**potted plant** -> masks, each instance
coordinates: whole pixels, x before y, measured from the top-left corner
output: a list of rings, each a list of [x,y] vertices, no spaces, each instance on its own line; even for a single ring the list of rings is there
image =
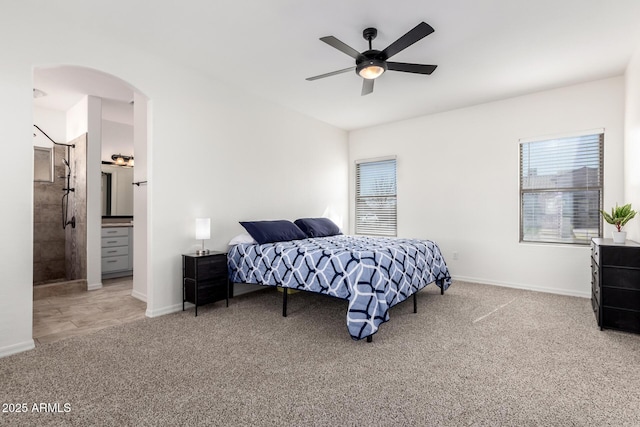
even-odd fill
[[[626,232],[621,229],[626,225],[628,221],[635,217],[636,211],[632,210],[630,203],[620,207],[616,204],[615,208],[612,208],[610,214],[602,210],[600,212],[607,223],[615,225],[616,229],[612,234],[614,243],[624,243],[626,239]]]

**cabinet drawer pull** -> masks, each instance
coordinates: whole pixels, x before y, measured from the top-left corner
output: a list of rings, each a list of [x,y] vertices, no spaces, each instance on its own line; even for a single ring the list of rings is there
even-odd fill
[[[111,243],[116,243],[119,241],[109,241],[106,243],[113,244]]]
[[[114,234],[118,232],[115,230],[111,231],[107,231],[107,234]]]
[[[107,263],[113,263],[117,262],[117,260],[108,260]]]
[[[117,251],[115,250],[110,250],[112,251],[107,251],[107,253],[117,253]]]

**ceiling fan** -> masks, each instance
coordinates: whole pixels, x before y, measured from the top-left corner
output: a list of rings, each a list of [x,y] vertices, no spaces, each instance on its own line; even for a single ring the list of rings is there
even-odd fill
[[[369,50],[359,52],[333,36],[327,36],[319,39],[355,59],[355,66],[307,78],[306,80],[311,81],[344,73],[354,70],[363,78],[362,96],[369,94],[373,91],[374,80],[387,70],[430,75],[436,69],[437,65],[429,65],[393,62],[387,62],[388,59],[435,31],[433,28],[425,22],[421,22],[382,51],[372,49],[372,42],[377,36],[377,28],[366,28],[363,32],[363,36],[369,43]]]

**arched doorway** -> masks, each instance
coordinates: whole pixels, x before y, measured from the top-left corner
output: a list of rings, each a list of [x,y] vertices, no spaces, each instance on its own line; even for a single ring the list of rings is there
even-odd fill
[[[54,141],[69,145],[77,136],[86,135],[85,149],[64,147],[69,153],[53,170],[63,173],[67,197],[67,213],[60,207],[65,218],[58,223],[69,222],[72,217],[76,226],[66,227],[74,229],[72,242],[65,236],[64,277],[58,278],[76,283],[84,281],[87,290],[102,289],[103,276],[103,224],[114,220],[136,222],[131,228],[131,245],[117,249],[127,249],[132,275],[131,295],[147,303],[146,203],[147,145],[148,98],[136,88],[115,76],[93,69],[75,66],[56,66],[52,67],[36,67],[33,72],[34,100],[34,139]],[[118,154],[135,159],[135,166],[121,174],[120,187],[130,192],[132,199],[130,210],[105,212],[103,204],[105,199],[102,189],[102,165],[113,161],[112,157]],[[51,242],[39,242],[38,231],[50,237],[53,233],[43,224],[36,224],[38,217],[34,214],[34,280],[46,280],[47,269],[59,273],[62,268],[45,266],[44,273],[36,272],[36,262],[47,263],[61,246],[52,246]],[[82,253],[71,262],[67,258],[70,250]],[[38,209],[38,201],[34,199],[34,209]],[[125,176],[132,182],[124,184]],[[34,298],[38,295],[34,286]],[[86,263],[79,266],[73,262]],[[127,257],[122,254],[118,259]]]

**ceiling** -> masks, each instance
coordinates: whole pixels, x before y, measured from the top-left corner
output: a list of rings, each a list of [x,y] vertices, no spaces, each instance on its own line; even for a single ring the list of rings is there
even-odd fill
[[[66,16],[82,30],[107,34],[111,38],[199,70],[234,88],[274,102],[345,130],[350,130],[622,74],[634,50],[640,43],[640,0],[429,0],[325,0],[321,1],[277,0],[240,2],[236,0],[186,0],[179,3],[147,0],[98,2],[68,0],[64,2],[41,2],[42,12]],[[360,97],[362,80],[354,71],[310,82],[304,78],[353,66],[352,58],[320,41],[320,37],[332,35],[359,51],[368,49],[361,32],[368,26],[379,30],[372,47],[381,50],[423,20],[431,25],[435,32],[393,57],[393,61],[439,65],[431,76],[388,71],[376,80],[374,93]],[[126,103],[132,95],[119,92],[102,96]],[[51,106],[55,105],[53,79],[49,88]],[[67,82],[63,91],[79,91]],[[103,90],[84,87],[84,91]]]

